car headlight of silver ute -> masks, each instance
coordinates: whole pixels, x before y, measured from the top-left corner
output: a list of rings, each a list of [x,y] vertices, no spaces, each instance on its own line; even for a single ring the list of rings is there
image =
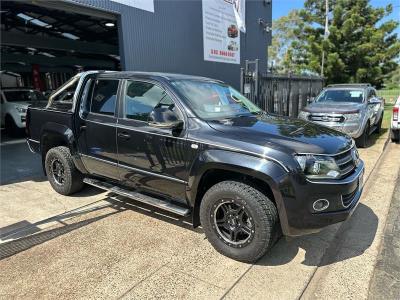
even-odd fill
[[[333,179],[337,178],[341,175],[340,170],[333,157],[321,155],[313,155],[307,154],[305,155],[296,155],[295,157],[300,167],[306,176],[311,179]]]
[[[24,107],[21,107],[17,106],[16,109],[19,113],[26,113],[27,111],[28,110]]]

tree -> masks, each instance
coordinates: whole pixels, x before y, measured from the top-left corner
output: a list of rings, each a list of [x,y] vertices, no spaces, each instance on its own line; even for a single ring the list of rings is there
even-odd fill
[[[389,73],[388,72],[387,78],[385,78],[384,84],[386,89],[399,89],[400,87],[400,66],[398,66],[395,70]]]
[[[297,49],[295,64],[311,71],[320,73],[322,52],[325,51],[324,75],[329,83],[368,82],[378,87],[382,86],[383,82],[389,73],[397,68],[396,60],[400,52],[400,42],[393,30],[400,24],[393,20],[382,22],[383,18],[392,12],[392,4],[384,8],[375,8],[370,5],[368,0],[329,0],[329,17],[330,21],[328,38],[324,40],[325,10],[325,1],[317,0],[307,0],[304,5],[304,9],[300,10],[299,15],[304,25],[297,35],[297,39],[304,41]]]
[[[268,55],[274,72],[279,73],[301,73],[304,66],[298,63],[299,59],[295,56],[300,53],[299,48],[302,44],[302,41],[298,38],[302,29],[303,29],[304,23],[301,18],[298,10],[291,10],[288,15],[280,18],[273,22],[272,27],[272,44],[269,48]]]

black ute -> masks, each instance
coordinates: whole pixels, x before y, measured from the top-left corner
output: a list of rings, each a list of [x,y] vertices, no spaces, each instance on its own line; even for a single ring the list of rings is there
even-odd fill
[[[206,78],[173,74],[152,73],[91,71],[78,74],[52,95],[46,108],[29,107],[27,117],[28,145],[32,151],[41,153],[44,169],[52,186],[57,192],[66,195],[79,191],[86,183],[183,216],[191,215],[194,227],[201,224],[210,243],[220,252],[235,259],[248,262],[256,261],[270,249],[281,233],[292,236],[315,232],[328,225],[343,221],[353,212],[358,203],[362,190],[364,165],[351,138],[337,131],[298,119],[273,116],[262,111],[234,89],[219,81]]]

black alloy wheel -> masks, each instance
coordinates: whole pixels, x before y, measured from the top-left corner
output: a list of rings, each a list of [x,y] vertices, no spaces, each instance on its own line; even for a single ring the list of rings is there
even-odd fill
[[[227,244],[233,247],[238,247],[240,248],[251,242],[255,232],[254,227],[254,222],[252,217],[248,210],[243,206],[237,203],[232,199],[221,199],[219,204],[214,204],[214,211],[210,214],[214,221],[213,227],[216,231],[219,237]]]
[[[63,165],[61,161],[58,158],[54,158],[51,164],[51,169],[54,180],[57,184],[62,185],[65,183],[65,170]]]

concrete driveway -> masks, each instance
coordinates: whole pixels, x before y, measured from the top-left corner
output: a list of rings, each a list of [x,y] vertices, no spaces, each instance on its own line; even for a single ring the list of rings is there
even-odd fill
[[[351,219],[344,223],[326,228],[320,233],[297,238],[282,238],[275,246],[270,253],[255,264],[240,263],[220,255],[210,245],[201,229],[193,230],[187,219],[181,219],[130,200],[89,188],[74,197],[66,197],[56,194],[31,161],[39,159],[23,149],[25,144],[2,144],[2,172],[5,164],[12,172],[9,161],[19,161],[27,170],[3,183],[0,189],[0,240],[0,298],[147,298],[250,299],[347,298],[366,298],[383,234],[384,226],[400,165],[400,160],[394,160],[390,157],[400,157],[400,145],[390,144],[381,156],[387,136],[383,135],[368,148],[359,151],[366,164],[366,186],[361,203]]]

